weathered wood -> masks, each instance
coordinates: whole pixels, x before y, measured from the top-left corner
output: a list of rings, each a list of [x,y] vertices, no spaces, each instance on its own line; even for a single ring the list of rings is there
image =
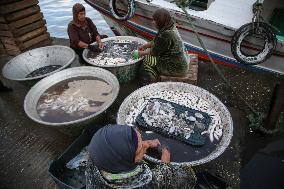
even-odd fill
[[[30,7],[34,5],[38,4],[38,0],[23,0],[18,2],[2,5],[0,7],[0,13],[2,14],[6,14],[20,10],[24,9],[25,8]]]
[[[22,36],[17,38],[17,41],[24,42],[28,40],[32,39],[38,36],[47,31],[47,29],[44,25],[44,27],[39,28],[30,32],[25,34],[25,35]]]
[[[18,2],[22,0],[1,0],[0,3],[0,5],[9,4],[9,3]]]
[[[19,28],[23,26],[27,25],[43,18],[43,14],[40,12],[38,13],[37,13],[31,16],[29,16],[23,19],[10,23],[9,26],[14,29]]]
[[[6,23],[6,21],[4,17],[2,16],[0,16],[0,23]]]
[[[41,42],[50,38],[50,34],[47,32],[35,38],[25,42],[23,44],[19,45],[20,49],[25,49],[37,44]]]
[[[25,9],[22,10],[14,13],[12,13],[6,16],[5,17],[8,23],[9,22],[16,21],[32,15],[38,12],[40,12],[40,7],[38,5]]]
[[[0,36],[14,37],[13,36],[13,35],[11,31],[0,31]]]
[[[3,31],[8,31],[9,29],[9,25],[7,24],[0,24],[0,30]]]
[[[2,56],[8,53],[6,51],[5,49],[1,49],[0,47],[0,56]]]
[[[6,51],[20,51],[20,48],[18,46],[9,44],[6,43],[5,45],[4,43],[4,47]]]
[[[0,39],[3,44],[6,44],[17,45],[15,39],[11,37],[6,37],[0,36]]]
[[[21,36],[29,32],[39,28],[45,25],[46,23],[47,22],[43,19],[41,20],[40,20],[36,22],[32,23],[20,28],[13,31],[14,36],[17,37]]]

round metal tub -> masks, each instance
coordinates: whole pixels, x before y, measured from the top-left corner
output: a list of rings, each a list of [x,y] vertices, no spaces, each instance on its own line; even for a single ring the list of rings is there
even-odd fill
[[[178,82],[161,82],[145,86],[135,91],[126,98],[121,105],[118,112],[117,117],[117,124],[122,124],[134,125],[137,116],[143,109],[150,98],[159,98],[179,104],[199,111],[206,112],[215,120],[209,124],[215,124],[218,119],[223,128],[223,135],[221,139],[214,144],[214,147],[202,156],[196,156],[196,159],[192,160],[185,159],[182,161],[173,161],[172,164],[184,164],[194,166],[206,163],[218,157],[223,153],[230,143],[233,133],[233,122],[230,114],[228,110],[224,104],[216,97],[212,94],[205,90],[199,87],[192,85],[184,83]],[[146,159],[155,163],[158,163],[160,160],[146,154],[145,157]],[[189,145],[182,144],[186,150],[188,148],[194,148]],[[199,102],[206,102],[205,105],[198,106]],[[175,146],[173,147],[179,150],[179,147]],[[188,154],[188,157],[190,157],[194,154]],[[168,139],[164,140],[167,141]]]
[[[123,63],[116,65],[99,65],[95,63],[89,61],[88,56],[89,50],[87,49],[86,48],[83,52],[83,57],[86,62],[94,66],[103,68],[108,70],[114,74],[115,75],[116,75],[120,83],[124,83],[128,82],[132,80],[137,76],[140,63],[141,63],[143,58],[142,57],[138,59],[132,63]],[[137,37],[127,36],[117,36],[115,37],[111,37],[102,39],[102,42],[105,42],[115,40],[128,40],[140,42],[142,44],[146,43],[147,42],[143,39]]]
[[[23,53],[17,56],[12,59],[6,64],[2,70],[3,76],[8,79],[16,81],[20,81],[25,84],[32,85],[36,83],[40,79],[59,71],[64,69],[69,66],[75,59],[75,53],[70,47],[64,46],[54,45],[56,46],[48,46],[34,49]],[[34,77],[30,77],[26,78],[27,75],[34,71],[38,69],[50,65],[57,65],[62,66],[54,71],[41,75]]]
[[[59,128],[67,132],[72,133],[69,135],[78,135],[85,125],[92,123],[109,107],[110,107],[117,97],[119,90],[119,84],[117,78],[113,74],[106,70],[89,66],[85,66],[83,67],[76,67],[67,69],[56,73],[43,79],[37,83],[33,86],[25,97],[24,106],[25,113],[34,121],[43,125],[52,126]],[[51,122],[43,121],[39,115],[37,108],[37,105],[41,96],[51,87],[57,84],[62,81],[73,79],[76,79],[76,77],[94,77],[104,81],[109,84],[112,88],[111,95],[111,100],[109,100],[102,105],[98,111],[86,117],[81,118],[74,121],[62,122],[54,123],[56,122]],[[97,88],[93,90],[101,90]]]

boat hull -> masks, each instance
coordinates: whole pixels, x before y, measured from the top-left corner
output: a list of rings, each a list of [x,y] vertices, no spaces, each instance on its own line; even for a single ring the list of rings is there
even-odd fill
[[[203,41],[205,46],[209,51],[215,62],[216,63],[234,67],[235,66],[245,67],[257,71],[267,71],[277,73],[284,74],[284,43],[278,43],[277,50],[267,61],[259,65],[251,66],[244,65],[238,62],[233,56],[231,52],[231,39],[235,31],[231,28],[227,28],[223,25],[206,20],[194,18],[194,23]],[[148,40],[152,40],[156,34],[156,31],[152,23],[152,14],[158,7],[154,5],[142,3],[136,0],[136,7],[135,16],[131,19],[127,21],[121,21],[114,18],[111,13],[108,4],[110,0],[84,0],[90,5],[100,12],[108,24],[116,34],[136,36],[144,38]],[[198,54],[199,58],[208,60],[208,56],[201,47],[196,36],[190,27],[190,25],[182,12],[172,12],[175,18],[177,27],[187,49],[190,52]],[[256,52],[255,49],[260,48],[255,45],[248,44],[245,50],[252,52]]]

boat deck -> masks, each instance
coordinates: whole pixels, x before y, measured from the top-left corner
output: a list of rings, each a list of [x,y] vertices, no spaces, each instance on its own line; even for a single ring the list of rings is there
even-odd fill
[[[232,1],[224,0],[214,0],[216,1],[212,2],[208,9],[204,11],[198,11],[190,9],[187,9],[191,16],[199,18],[213,22],[223,26],[234,30],[239,28],[243,25],[252,21],[253,14],[252,11],[252,6],[255,1],[256,0],[236,0]],[[150,2],[152,3],[151,4],[161,7],[169,9],[180,12],[182,12],[182,10],[174,3],[164,0],[154,0]],[[146,1],[144,0],[138,0],[138,1],[146,3]]]

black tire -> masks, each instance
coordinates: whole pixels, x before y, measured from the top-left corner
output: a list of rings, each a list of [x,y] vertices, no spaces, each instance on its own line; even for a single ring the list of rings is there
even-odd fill
[[[118,0],[110,0],[109,4],[112,15],[118,20],[125,21],[131,18],[135,15],[135,1],[133,0],[127,0],[128,2],[128,9],[126,14],[125,15],[118,12],[116,5],[116,1]]]
[[[243,64],[248,65],[254,65],[259,64],[264,62],[269,58],[270,58],[276,48],[277,44],[277,40],[276,36],[272,27],[267,24],[263,22],[257,22],[259,23],[253,22],[255,23],[249,23],[245,25],[244,25],[236,31],[232,39],[231,44],[231,51],[236,60]],[[249,55],[245,53],[241,50],[241,45],[243,41],[246,37],[250,35],[255,34],[255,29],[258,25],[257,29],[265,39],[265,42],[263,46],[261,51],[258,54],[254,55]]]

